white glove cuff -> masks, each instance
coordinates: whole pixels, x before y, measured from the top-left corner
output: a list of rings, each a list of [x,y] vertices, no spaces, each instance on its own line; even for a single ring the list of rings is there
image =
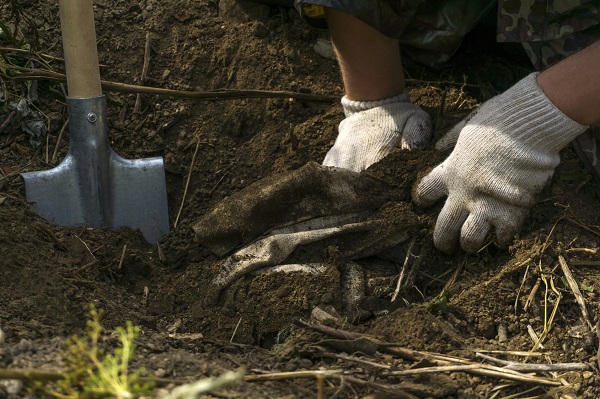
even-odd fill
[[[506,132],[514,132],[513,139],[517,142],[528,143],[535,149],[558,152],[576,137],[585,131],[587,127],[572,120],[556,107],[546,96],[537,83],[537,71],[525,77],[504,93],[496,97],[496,105],[489,110],[497,114],[499,124],[506,124]]]
[[[406,90],[398,95],[386,99],[371,101],[362,101],[350,100],[345,96],[341,99],[341,103],[346,117],[348,117],[357,112],[363,111],[393,103],[406,103],[410,102],[409,96]]]

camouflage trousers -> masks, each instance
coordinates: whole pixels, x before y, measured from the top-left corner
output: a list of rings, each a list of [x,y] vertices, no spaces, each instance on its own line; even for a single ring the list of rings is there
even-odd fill
[[[465,35],[484,17],[496,6],[496,0],[463,1],[459,0],[399,0],[393,1],[365,0],[361,1],[343,0],[296,0],[295,5],[307,22],[314,27],[326,28],[324,7],[328,7],[338,9],[353,16],[371,26],[387,36],[398,39],[404,54],[413,61],[430,66],[436,65],[446,62],[457,50]]]
[[[405,51],[412,60],[429,66],[443,63],[451,57],[459,46],[465,34],[472,30],[480,20],[493,10],[497,8],[497,42],[521,42],[535,69],[542,69],[586,47],[600,38],[600,0],[482,0],[478,1],[458,0],[368,0],[361,1],[343,0],[295,0],[296,7],[307,22],[315,27],[326,28],[324,7],[339,9],[359,19],[389,37],[397,38]]]
[[[518,42],[522,43],[532,63],[536,69],[542,69],[586,47],[600,38],[600,3],[596,0],[557,0],[553,1],[527,0],[499,0],[498,13],[498,42]]]
[[[520,42],[534,67],[539,70],[547,67],[577,52],[600,39],[600,0],[482,0],[478,1],[458,0],[368,0],[361,1],[343,0],[295,0],[295,5],[308,24],[326,29],[324,7],[331,7],[345,12],[368,24],[387,36],[397,38],[401,44],[403,53],[414,61],[431,66],[443,63],[451,57],[460,45],[465,34],[496,7],[497,11],[497,42]],[[600,198],[600,125],[592,127],[571,143],[594,178]]]

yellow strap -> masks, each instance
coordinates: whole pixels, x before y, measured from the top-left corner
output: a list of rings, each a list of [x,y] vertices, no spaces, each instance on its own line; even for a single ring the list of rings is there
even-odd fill
[[[303,9],[303,14],[311,18],[324,18],[325,16],[325,10],[323,6],[318,5],[306,4]]]

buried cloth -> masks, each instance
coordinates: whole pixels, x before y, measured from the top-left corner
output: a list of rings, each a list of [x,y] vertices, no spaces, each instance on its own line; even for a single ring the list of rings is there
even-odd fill
[[[361,318],[365,316],[365,280],[364,267],[371,263],[387,263],[397,276],[396,265],[402,265],[407,255],[408,240],[419,234],[420,219],[413,211],[409,199],[409,187],[394,186],[371,174],[326,167],[311,162],[297,170],[265,178],[224,199],[193,225],[197,241],[220,258],[218,272],[211,282],[207,302],[216,305],[222,292],[236,280],[259,273],[324,273],[328,267],[336,267],[340,273],[342,300],[345,311],[357,316],[356,311],[361,308]]]

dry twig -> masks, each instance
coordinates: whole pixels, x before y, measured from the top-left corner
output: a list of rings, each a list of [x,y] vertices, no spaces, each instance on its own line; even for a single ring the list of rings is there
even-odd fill
[[[233,342],[234,339],[237,333],[239,327],[242,321],[243,317],[240,317],[235,327],[231,337],[229,341],[229,342]]]
[[[521,292],[528,276],[529,270],[529,265],[527,265],[525,272],[521,281],[521,283],[517,291],[515,300],[514,304],[514,308],[515,316],[517,311]]]
[[[158,257],[159,261],[164,261],[166,260],[166,256],[162,247],[158,241],[157,244],[157,249]]]
[[[68,125],[68,119],[66,119],[64,123],[59,132],[59,133],[55,146],[50,162],[53,165],[56,161],[57,154],[58,150],[63,134],[65,130]]]
[[[374,337],[342,330],[314,323],[311,323],[300,320],[296,322],[299,326],[313,330],[335,338],[349,340],[364,338],[368,339],[377,346],[378,351],[401,357],[408,360],[417,361],[425,359],[439,366],[449,366],[466,365],[474,367],[465,367],[463,371],[472,374],[499,378],[528,383],[550,386],[559,386],[564,385],[559,381],[538,377],[503,368],[479,363],[466,359],[428,352],[413,350],[394,345]]]
[[[249,98],[284,98],[308,101],[330,102],[339,100],[340,95],[323,95],[297,92],[283,91],[255,90],[250,89],[236,90],[192,91],[185,91],[127,84],[101,80],[103,90],[127,93],[137,93],[150,94],[203,101],[225,100]],[[0,63],[0,68],[9,68],[23,72],[17,79],[22,80],[49,80],[61,82],[66,82],[66,76],[60,73],[51,71],[20,67]]]
[[[412,251],[414,245],[417,237],[414,237],[411,242],[407,250],[406,256],[398,278],[397,284],[394,292],[391,298],[391,302],[395,301],[401,290],[403,284],[407,269],[410,257],[413,256]]]
[[[120,258],[118,265],[118,270],[120,271],[122,268],[124,262],[127,246],[127,244],[124,244]]]
[[[541,352],[533,353],[526,351],[513,351],[495,350],[491,350],[479,349],[478,348],[477,353],[482,353],[499,354],[508,356],[529,357],[541,357],[551,355],[551,352]]]
[[[538,290],[541,284],[541,278],[538,278],[531,291],[529,295],[523,308],[524,311],[526,312],[533,301]]]
[[[542,364],[528,364],[509,361],[500,359],[480,353],[476,353],[477,357],[503,366],[503,368],[522,372],[556,372],[579,371],[584,371],[589,370],[589,365],[582,363],[564,363]]]
[[[140,79],[140,84],[144,85],[146,82],[150,62],[151,46],[150,48],[151,40],[151,36],[150,32],[146,32],[145,43],[145,48],[143,65],[141,74]],[[136,99],[132,113],[139,114],[141,111],[141,93],[137,93]]]
[[[536,344],[538,348],[543,349],[544,349],[544,347],[542,343],[540,342],[540,338],[537,334],[533,328],[529,323],[527,326],[527,331],[532,340],[534,344]]]
[[[319,376],[322,378],[328,379],[332,378],[349,382],[359,386],[373,389],[395,395],[394,397],[401,399],[417,399],[417,397],[395,387],[364,380],[346,375],[345,376],[341,370],[307,370],[303,371],[299,371],[276,373],[253,375],[245,375],[244,380],[248,382],[271,381],[276,381],[303,378],[316,378]]]
[[[542,271],[541,278],[545,285],[544,304],[544,330],[535,343],[531,351],[532,352],[536,351],[539,348],[543,348],[542,342],[544,342],[552,327],[552,324],[562,298],[562,294],[555,288],[554,284],[554,280],[552,275],[548,281],[546,274]],[[548,295],[550,290],[556,294],[557,298],[551,313],[548,317]],[[541,263],[540,266],[541,269]]]
[[[190,181],[197,155],[200,143],[200,138],[196,136],[196,145],[191,162],[190,168],[188,174],[184,190],[181,203],[174,223],[174,229],[176,229],[184,206],[187,195],[188,190]]]
[[[577,283],[571,272],[571,271],[565,259],[562,255],[559,255],[558,259],[562,270],[568,283],[570,288],[575,296],[577,302],[581,310],[583,318],[585,322],[589,329],[589,333],[594,333],[595,329],[591,322],[586,306],[585,301]]]
[[[575,252],[584,253],[592,255],[596,255],[600,254],[600,248],[570,248],[565,251],[568,253]]]

